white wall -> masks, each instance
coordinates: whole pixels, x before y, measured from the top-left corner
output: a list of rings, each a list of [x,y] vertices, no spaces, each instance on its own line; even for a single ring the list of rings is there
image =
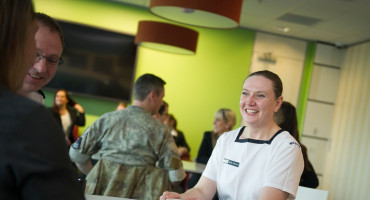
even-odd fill
[[[346,50],[340,50],[333,46],[321,44],[317,44],[311,81],[303,129],[301,140],[303,144],[307,146],[309,160],[310,160],[319,178],[319,188],[321,188],[325,169],[326,161],[330,138],[332,125],[336,103],[336,99],[343,55]]]
[[[282,80],[284,89],[283,90],[283,94],[284,100],[289,102],[296,106],[298,101],[300,85],[303,71],[306,47],[307,43],[304,41],[285,37],[262,33],[257,32],[255,42],[250,72],[262,70],[269,70],[279,75]],[[269,54],[271,55],[271,60],[274,60],[276,62],[269,62],[267,58],[263,56]]]

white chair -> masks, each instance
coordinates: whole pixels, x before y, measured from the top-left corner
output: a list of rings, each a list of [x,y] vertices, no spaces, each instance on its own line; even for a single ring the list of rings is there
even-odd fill
[[[299,186],[298,189],[296,197],[296,200],[327,200],[328,195],[328,191],[323,190],[315,189]]]

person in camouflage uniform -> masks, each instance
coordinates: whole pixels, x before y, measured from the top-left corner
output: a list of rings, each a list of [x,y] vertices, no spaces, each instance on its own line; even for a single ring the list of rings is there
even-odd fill
[[[136,82],[134,86],[134,99],[133,104],[129,106],[124,110],[116,111],[105,114],[95,121],[70,148],[70,155],[71,159],[83,173],[87,174],[85,194],[89,194],[120,197],[140,199],[158,199],[161,194],[167,190],[171,190],[173,185],[182,181],[185,177],[185,172],[174,141],[172,136],[164,125],[153,117],[152,115],[158,112],[159,108],[163,104],[164,88],[165,82],[160,78],[151,74],[143,74]],[[94,159],[99,160],[93,168],[90,160],[93,154]]]

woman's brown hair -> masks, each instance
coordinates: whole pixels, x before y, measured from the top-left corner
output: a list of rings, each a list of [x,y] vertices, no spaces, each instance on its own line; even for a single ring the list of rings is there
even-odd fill
[[[29,28],[28,28],[35,18],[34,8],[32,2],[29,0],[0,0],[0,56],[1,54],[0,63],[0,84],[12,91],[18,90],[22,85],[24,77],[27,71],[24,69],[25,61],[24,56]]]

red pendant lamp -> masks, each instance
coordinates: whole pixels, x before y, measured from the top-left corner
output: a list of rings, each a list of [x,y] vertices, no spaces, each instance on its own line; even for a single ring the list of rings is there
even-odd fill
[[[198,36],[198,32],[191,29],[179,26],[172,24],[154,21],[140,21],[138,26],[138,30],[135,39],[135,43],[141,46],[153,49],[172,53],[192,55],[195,54],[197,45]]]
[[[239,26],[240,17],[242,5],[243,0],[151,0],[149,7],[150,11],[154,14],[163,18],[174,21],[186,24],[191,25],[208,28],[227,29],[235,28]]]

